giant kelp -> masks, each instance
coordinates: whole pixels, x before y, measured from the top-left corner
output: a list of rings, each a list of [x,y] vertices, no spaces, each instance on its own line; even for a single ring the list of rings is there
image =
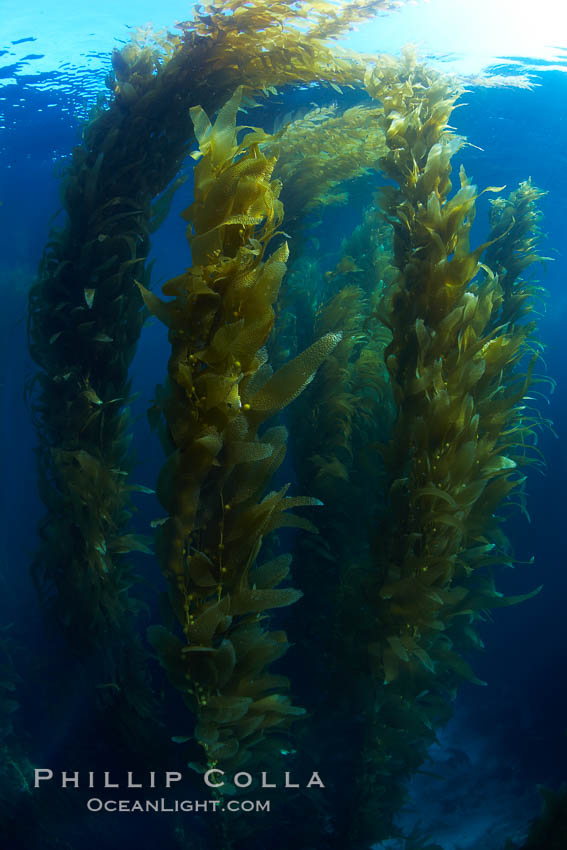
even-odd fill
[[[366,664],[381,678],[373,686],[351,690],[368,720],[348,817],[338,840],[370,840],[391,835],[393,814],[403,799],[403,780],[422,763],[437,725],[449,718],[451,698],[460,677],[475,679],[460,652],[480,643],[472,624],[486,607],[510,603],[494,591],[490,565],[511,559],[494,510],[509,493],[521,492],[523,479],[512,471],[526,461],[526,427],[516,428],[517,411],[530,379],[517,369],[528,348],[532,325],[494,326],[493,320],[502,305],[502,288],[491,270],[480,275],[479,258],[485,246],[470,252],[467,240],[477,194],[462,172],[460,191],[449,201],[451,158],[462,142],[444,128],[461,87],[421,66],[407,53],[404,68],[386,61],[368,77],[368,87],[375,95],[382,84],[383,112],[376,113],[391,151],[382,158],[382,168],[401,188],[383,191],[383,211],[394,232],[394,257],[388,265],[387,301],[380,303],[385,279],[379,275],[379,293],[372,291],[375,317],[371,320],[360,294],[350,287],[341,291],[319,317],[320,327],[340,326],[347,332],[320,375],[330,395],[324,403],[342,435],[342,444],[335,443],[334,462],[350,456],[351,418],[343,416],[355,400],[344,395],[345,377],[366,352],[366,365],[379,371],[380,347],[371,355],[369,329],[375,320],[378,339],[389,340],[378,328],[382,320],[393,336],[385,354],[399,415],[384,463],[371,465],[369,474],[390,476],[390,534],[377,537],[378,572],[347,560],[338,598],[338,633],[345,646],[333,654],[341,673],[365,682]],[[429,459],[428,476],[435,475],[442,453],[461,444],[452,431],[441,447],[431,442],[431,434],[460,424],[451,403],[470,411],[462,441],[470,444],[468,426],[479,429],[478,455],[467,464],[441,462],[444,486],[421,480],[419,439],[423,440],[422,454]],[[154,633],[169,671],[181,688],[183,642]],[[418,352],[424,344],[421,323],[438,346],[412,366],[407,323],[410,302],[413,310]],[[222,727],[220,710],[205,729],[213,746],[210,756],[225,758],[224,743],[231,733]],[[480,350],[488,362],[467,383],[465,379]],[[210,213],[206,244],[219,245],[212,232],[219,210]],[[175,311],[153,305],[170,326]],[[329,580],[317,599],[329,608]],[[364,596],[363,617],[356,624],[352,618]],[[445,391],[452,401],[443,407],[435,397]],[[403,477],[415,461],[416,469],[403,489]],[[461,330],[469,329],[460,345],[457,341],[459,321]],[[195,712],[202,692],[189,702]],[[403,85],[408,104],[395,89]],[[436,378],[446,368],[443,388]],[[188,216],[191,220],[199,209],[197,201]],[[169,293],[180,295],[178,281]],[[400,373],[396,371],[397,358],[404,361]],[[318,435],[325,444],[325,431],[318,427]],[[363,335],[359,320],[367,314]],[[360,646],[368,645],[367,663]],[[219,581],[217,605],[224,592]],[[262,133],[251,137],[263,145]]]
[[[155,626],[149,634],[173,683],[182,691],[197,720],[195,735],[206,751],[205,762],[238,768],[266,744],[265,732],[303,713],[283,694],[288,685],[286,677],[270,675],[266,669],[288,647],[284,631],[268,631],[262,623],[266,610],[291,604],[301,596],[295,589],[277,587],[289,573],[289,556],[283,555],[258,565],[263,538],[277,527],[307,524],[287,511],[295,507],[317,503],[311,498],[286,496],[288,486],[263,496],[265,488],[284,457],[286,433],[281,426],[258,433],[258,427],[296,397],[340,339],[340,334],[328,333],[272,375],[263,348],[274,322],[273,308],[285,269],[287,243],[266,254],[283,216],[278,182],[270,179],[276,161],[263,155],[258,147],[265,135],[255,130],[237,141],[236,113],[243,94],[238,90],[211,125],[202,108],[193,108],[192,115],[202,157],[195,170],[195,200],[184,216],[190,222],[191,268],[162,288],[174,300],[163,302],[143,288],[147,308],[167,325],[172,348],[167,389],[159,393],[155,407],[164,417],[163,443],[169,455],[160,477],[158,495],[168,514],[158,532],[158,554],[168,583],[171,608],[184,637]]]
[[[362,83],[363,61],[338,54],[324,40],[380,8],[390,8],[389,2],[335,6],[319,3],[297,5],[259,1],[198,9],[193,20],[182,23],[180,36],[147,34],[114,52],[109,104],[100,104],[83,130],[83,138],[65,172],[62,195],[67,221],[51,233],[29,301],[29,341],[31,354],[39,368],[33,384],[33,408],[37,429],[40,490],[47,512],[40,526],[40,546],[32,568],[42,594],[75,647],[96,655],[102,646],[106,659],[93,678],[112,681],[117,687],[100,693],[126,696],[125,669],[141,670],[137,661],[113,658],[119,645],[125,648],[137,606],[127,591],[132,583],[127,553],[146,546],[128,527],[131,519],[127,422],[128,370],[142,325],[144,311],[133,280],[150,281],[145,265],[153,223],[151,202],[174,179],[193,139],[189,108],[198,104],[214,112],[240,84],[266,94],[276,85],[299,82]],[[141,708],[146,702],[142,680],[131,703]],[[122,636],[113,642],[112,631]]]
[[[362,84],[366,59],[351,51],[346,51],[329,42],[380,11],[399,7],[403,3],[390,0],[378,0],[330,3],[325,0],[306,0],[300,3],[289,0],[226,0],[221,4],[207,3],[196,7],[193,18],[177,24],[182,36],[164,31],[154,33],[149,27],[136,34],[123,57],[127,63],[141,52],[163,62],[177,59],[180,53],[191,51],[199,62],[193,66],[193,86],[195,91],[202,87],[203,103],[208,102],[206,87],[218,93],[237,82],[252,90],[268,92],[275,87],[298,82],[324,82],[334,86]],[[119,78],[119,87],[124,81]]]
[[[107,82],[113,94],[107,109],[99,108],[83,131],[83,144],[76,148],[65,178],[64,204],[68,219],[62,230],[55,231],[45,251],[38,282],[30,295],[30,350],[39,367],[34,405],[39,429],[41,493],[49,512],[41,530],[46,543],[36,560],[36,573],[59,609],[61,622],[72,617],[85,640],[96,633],[97,610],[112,619],[113,605],[119,613],[129,577],[121,575],[120,555],[139,543],[125,532],[129,513],[124,440],[124,401],[128,396],[127,371],[143,320],[132,284],[134,274],[141,280],[151,226],[151,200],[174,178],[192,136],[187,108],[198,103],[213,112],[239,84],[266,93],[278,84],[319,81],[334,84],[361,84],[365,66],[359,57],[343,55],[324,41],[379,9],[392,8],[390,2],[337,6],[324,3],[287,4],[258,1],[198,9],[193,20],[180,25],[181,34],[157,36],[147,32],[113,55],[113,74]],[[75,594],[82,600],[82,613],[74,617],[65,598]],[[52,533],[70,545],[55,559]]]
[[[147,545],[132,533],[127,429],[128,369],[146,309],[167,326],[171,348],[167,380],[150,412],[167,456],[156,490],[166,515],[156,520],[158,560],[167,584],[164,625],[151,627],[149,640],[191,715],[174,721],[177,742],[194,737],[202,749],[195,768],[218,764],[228,770],[271,760],[290,721],[306,713],[289,700],[290,679],[269,669],[290,643],[267,613],[279,607],[302,651],[302,663],[323,669],[303,689],[302,700],[316,715],[301,726],[300,744],[311,757],[328,744],[312,745],[313,727],[352,736],[349,791],[329,791],[340,804],[332,815],[319,811],[303,836],[336,847],[357,846],[392,835],[405,780],[423,761],[461,678],[475,679],[462,654],[481,643],[475,627],[486,608],[511,603],[495,591],[490,568],[511,559],[498,508],[524,499],[521,466],[533,461],[532,433],[542,420],[521,404],[533,377],[538,348],[528,315],[537,289],[520,275],[537,257],[539,191],[527,183],[509,198],[494,201],[489,244],[472,249],[468,241],[478,193],[462,170],[459,190],[451,196],[451,160],[464,142],[446,126],[463,86],[405,54],[402,60],[348,56],[324,41],[387,3],[235,2],[199,8],[176,36],[146,32],[114,55],[110,104],[88,123],[63,185],[68,224],[50,241],[30,301],[30,344],[41,370],[35,395],[42,491],[48,510],[35,572],[50,591],[69,634],[103,654],[110,694],[123,692],[129,711],[150,717],[132,625],[136,606],[126,593],[132,577],[122,555]],[[303,241],[285,301],[280,294],[288,260],[287,231],[297,234],[309,212],[340,201],[348,179],[378,168],[394,184],[385,188],[344,247],[338,263],[324,272],[315,241]],[[236,127],[236,111],[290,83],[363,86],[380,104],[313,111],[271,136],[260,129]],[[194,136],[194,201],[186,212],[192,265],[164,286],[165,302],[149,290],[148,235],[163,219]],[[291,561],[272,532],[284,527],[315,528],[291,510],[317,504],[327,502],[316,544],[299,544],[301,571],[293,578],[307,598],[289,610],[302,592],[286,585]],[[287,486],[269,490],[286,452],[287,431],[278,415],[319,372],[290,417],[296,463],[305,497],[289,497]],[[272,333],[277,312],[286,326],[280,337]],[[340,752],[329,756],[330,771],[339,771]],[[112,652],[127,646],[136,651],[115,659]]]
[[[425,587],[457,585],[456,578],[495,560],[491,545],[482,553],[474,547],[492,533],[496,547],[500,523],[491,521],[491,509],[523,485],[523,476],[515,471],[524,454],[525,438],[512,424],[530,381],[531,365],[527,374],[517,368],[524,354],[532,355],[528,340],[535,327],[531,323],[493,326],[490,318],[499,311],[504,296],[498,277],[486,267],[483,279],[476,282],[483,245],[471,251],[468,240],[477,193],[461,168],[459,191],[449,199],[451,157],[463,142],[445,127],[460,90],[423,67],[407,52],[396,85],[384,68],[369,77],[368,88],[384,101],[386,134],[392,152],[383,165],[386,174],[396,180],[399,187],[383,190],[384,211],[394,227],[395,262],[401,272],[390,291],[383,317],[394,335],[385,355],[399,411],[388,463],[404,477],[394,477],[393,491],[406,490],[409,501],[403,522],[420,524],[420,544],[408,539],[406,556]],[[404,573],[396,554],[396,561],[401,572],[381,595],[389,599],[404,598]],[[420,628],[449,601],[433,600],[422,607]],[[397,665],[402,654],[393,648],[385,657]],[[442,527],[442,541],[436,541]]]
[[[286,211],[286,229],[293,234],[295,229],[308,213],[330,205],[348,203],[348,193],[336,189],[350,179],[377,171],[379,162],[385,151],[383,132],[377,120],[380,107],[356,106],[339,113],[335,106],[311,110],[303,117],[290,122],[276,136],[278,158],[275,175],[283,183],[282,198]]]
[[[367,74],[366,87],[383,104],[383,127],[389,152],[382,162],[383,172],[397,184],[382,189],[382,210],[394,229],[394,266],[399,270],[378,313],[393,335],[385,354],[398,415],[384,460],[389,477],[389,506],[375,540],[376,576],[370,596],[375,616],[375,639],[369,642],[370,659],[379,682],[370,714],[358,789],[359,818],[353,834],[371,836],[392,806],[393,781],[419,765],[436,724],[448,714],[442,703],[450,698],[460,677],[476,680],[460,652],[482,645],[473,625],[487,608],[514,602],[495,591],[490,567],[511,561],[497,509],[507,500],[521,497],[524,478],[517,468],[528,461],[531,423],[520,423],[523,398],[532,378],[532,323],[494,325],[503,301],[503,289],[493,271],[478,264],[485,245],[471,250],[468,239],[478,193],[461,168],[459,189],[451,198],[451,159],[464,142],[446,127],[462,88],[458,83],[418,63],[411,50],[399,61],[386,59]]]
[[[42,595],[67,635],[71,646],[92,668],[93,685],[108,683],[113,686],[95,691],[106,702],[125,704],[131,728],[136,714],[148,715],[149,706],[140,648],[132,626],[139,606],[128,591],[132,583],[128,551],[147,548],[129,527],[132,510],[129,497],[135,488],[127,478],[132,462],[127,407],[129,392],[128,370],[144,318],[143,303],[134,285],[134,275],[145,281],[144,262],[148,252],[152,197],[165,187],[179,166],[188,136],[177,120],[164,119],[159,144],[154,135],[159,96],[165,91],[153,76],[153,65],[139,61],[136,71],[146,94],[150,88],[158,95],[139,112],[115,102],[109,110],[98,109],[83,131],[83,143],[76,148],[65,175],[62,192],[66,221],[52,232],[41,262],[37,283],[31,289],[29,303],[29,347],[39,369],[33,381],[32,406],[38,433],[39,490],[48,513],[40,525],[40,546],[32,567]]]
[[[529,180],[520,183],[517,189],[513,190],[507,198],[501,197],[491,200],[490,220],[491,228],[488,246],[483,258],[487,265],[498,277],[502,290],[502,302],[500,311],[496,319],[502,326],[508,322],[517,322],[532,312],[543,291],[534,284],[525,279],[525,273],[533,264],[549,258],[542,257],[538,252],[543,235],[541,228],[542,214],[538,205],[545,194]]]
[[[325,506],[318,521],[320,536],[306,536],[297,542],[301,585],[310,614],[308,621],[291,612],[290,633],[300,650],[296,677],[310,681],[308,693],[300,699],[311,708],[310,724],[301,724],[298,743],[304,769],[315,762],[324,776],[334,776],[340,763],[340,778],[327,793],[328,810],[325,821],[332,823],[332,834],[322,846],[343,848],[357,814],[355,802],[362,715],[373,689],[367,674],[367,654],[360,639],[370,614],[366,598],[369,575],[369,532],[372,512],[383,500],[384,470],[377,444],[387,439],[391,425],[392,409],[388,377],[384,362],[384,349],[390,338],[384,327],[367,323],[376,303],[353,284],[344,287],[319,309],[315,322],[315,335],[340,328],[344,336],[291,413],[292,448],[302,489],[320,498]],[[310,823],[318,823],[320,835],[325,824],[320,812],[310,811],[306,816]],[[329,747],[330,740],[348,742],[348,759],[344,747]]]

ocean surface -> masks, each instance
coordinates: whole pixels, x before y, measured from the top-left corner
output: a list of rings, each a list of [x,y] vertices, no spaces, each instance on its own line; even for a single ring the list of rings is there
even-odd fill
[[[469,85],[450,124],[471,143],[454,155],[454,174],[461,162],[479,190],[497,186],[507,193],[528,177],[545,193],[540,202],[544,237],[538,251],[546,258],[528,272],[548,292],[537,316],[541,358],[538,368],[554,381],[554,392],[544,383],[534,403],[553,426],[540,431],[537,445],[545,459],[545,469],[527,469],[527,514],[513,511],[505,527],[514,549],[515,568],[496,567],[497,588],[505,595],[524,594],[542,585],[541,593],[523,603],[490,611],[478,628],[485,647],[468,660],[484,686],[464,682],[459,688],[452,719],[439,728],[427,762],[408,782],[408,797],[396,820],[403,833],[418,827],[430,843],[406,844],[395,835],[374,846],[388,848],[441,846],[442,850],[503,850],[508,839],[521,848],[531,820],[541,812],[540,785],[557,790],[567,779],[566,597],[567,593],[567,368],[566,363],[567,281],[567,27],[531,27],[518,8],[509,28],[518,40],[491,37],[479,50],[478,30],[504,33],[513,6],[497,1],[480,9],[473,28],[467,3],[452,3],[462,16],[446,22],[447,4],[430,0],[385,15],[383,26],[362,22],[345,43],[365,52],[396,52],[406,40],[417,39],[420,58],[449,73],[529,75],[529,87]],[[10,3],[0,22],[0,425],[2,452],[2,486],[0,490],[0,624],[20,648],[10,656],[21,668],[17,682],[19,708],[12,716],[20,744],[33,766],[77,769],[66,761],[78,738],[85,772],[89,767],[87,719],[93,709],[84,703],[84,694],[54,702],[48,679],[81,678],[78,660],[69,661],[64,638],[46,622],[29,570],[38,546],[37,529],[44,510],[37,488],[37,435],[29,402],[30,382],[37,369],[28,352],[26,314],[29,293],[54,220],[64,223],[59,188],[98,96],[109,96],[104,80],[111,71],[110,50],[126,42],[130,27],[144,24],[153,16],[158,25],[172,25],[191,9],[126,3],[97,4],[101,12],[71,13],[58,1],[52,15]],[[153,489],[164,457],[158,440],[147,424],[146,411],[165,375],[169,347],[163,327],[153,318],[145,324],[131,368],[131,428],[136,459],[132,475],[135,482]],[[118,846],[115,840],[140,848],[189,846],[167,837],[162,821],[148,829],[132,814],[101,819],[99,836],[77,844],[76,814],[71,808],[48,834],[20,840],[15,832],[8,847],[50,848],[58,831],[62,847]],[[340,260],[339,244],[355,228],[381,179],[372,174],[356,184],[350,204],[328,210],[309,235],[323,274]],[[191,179],[176,193],[167,219],[151,239],[152,291],[188,267],[190,260],[181,213],[191,201]],[[270,117],[305,108],[305,92],[282,87],[264,112]],[[139,499],[133,521],[136,533],[151,535],[150,521],[161,511],[152,495]],[[478,245],[486,238],[490,193],[480,196],[471,240]],[[159,582],[159,569],[136,552],[146,602]],[[295,484],[300,476],[301,445],[292,443],[283,477]],[[302,844],[303,821],[287,823],[295,838],[285,845],[324,850],[326,842]],[[307,94],[318,107],[333,104],[336,94],[321,85]],[[327,743],[348,761],[348,727]],[[93,744],[93,761],[104,768],[103,745]],[[120,770],[129,763],[125,753],[113,750]],[[203,847],[225,847],[203,832]],[[155,610],[144,620],[142,631],[154,620]],[[356,93],[348,93],[348,106],[357,104]],[[298,660],[299,678],[309,676]],[[301,576],[294,573],[294,586],[301,588]],[[544,3],[538,14],[552,14]],[[284,608],[276,619],[285,625]],[[293,675],[293,658],[285,674]]]

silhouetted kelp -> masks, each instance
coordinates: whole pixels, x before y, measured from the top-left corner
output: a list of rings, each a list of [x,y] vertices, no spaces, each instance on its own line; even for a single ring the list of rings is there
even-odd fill
[[[556,791],[543,787],[539,788],[543,803],[543,810],[541,816],[532,822],[525,842],[518,850],[562,850],[567,840],[567,786],[563,785]],[[510,842],[503,850],[517,850],[516,846]]]

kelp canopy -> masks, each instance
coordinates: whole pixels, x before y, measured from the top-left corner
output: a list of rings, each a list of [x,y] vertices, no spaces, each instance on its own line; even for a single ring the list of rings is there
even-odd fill
[[[513,562],[503,526],[503,507],[525,503],[523,467],[539,462],[533,434],[545,421],[524,399],[535,378],[539,348],[531,314],[540,291],[525,275],[539,258],[541,192],[527,180],[508,196],[493,199],[487,243],[470,247],[470,232],[479,193],[462,168],[456,192],[451,181],[453,161],[464,143],[448,126],[463,85],[420,62],[410,49],[400,57],[353,55],[328,41],[394,2],[293,3],[254,0],[201,7],[177,34],[140,32],[113,59],[109,101],[92,115],[62,187],[67,223],[52,234],[29,300],[30,350],[39,368],[32,396],[39,437],[39,478],[46,510],[33,572],[44,599],[89,671],[91,693],[104,692],[104,704],[135,752],[142,733],[158,736],[163,750],[153,759],[182,759],[194,769],[320,770],[328,778],[325,796],[298,792],[282,802],[277,824],[302,815],[301,848],[360,848],[393,836],[406,781],[423,762],[462,679],[477,681],[464,655],[483,644],[476,627],[489,608],[514,603],[494,589],[493,567]],[[167,456],[157,482],[132,483],[128,430],[129,367],[147,314],[166,325],[171,352],[149,414]],[[173,194],[183,189],[188,167],[193,170],[193,198],[187,197],[188,244],[178,274],[163,286],[164,301],[153,290],[148,255],[151,235],[164,220]],[[142,629],[129,552],[151,553],[146,529],[134,526],[130,492],[154,490],[165,514],[155,521],[155,553],[168,592],[145,597],[154,625]],[[174,828],[182,847],[245,847],[268,839],[279,848],[274,821],[250,830],[244,819],[221,820],[208,828],[212,844]],[[324,249],[309,230],[340,203],[354,216],[340,248]],[[307,90],[321,101],[294,112],[286,103]],[[263,126],[248,126],[249,111],[257,108]],[[291,512],[317,506],[315,517]],[[303,495],[291,495],[291,478]]]

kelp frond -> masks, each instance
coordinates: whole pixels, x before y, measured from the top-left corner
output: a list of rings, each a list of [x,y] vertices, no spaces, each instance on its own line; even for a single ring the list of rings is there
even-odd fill
[[[338,189],[344,182],[378,169],[380,161],[386,151],[383,132],[378,120],[379,107],[355,106],[338,115],[335,107],[313,110],[300,119],[289,123],[277,136],[278,162],[274,175],[283,182],[282,198],[286,211],[286,229],[292,231],[303,219],[305,214],[320,207],[348,202],[348,196]]]
[[[243,93],[238,89],[212,125],[201,108],[191,111],[202,156],[195,170],[195,200],[186,213],[193,261],[191,269],[164,285],[164,293],[174,297],[165,303],[142,288],[148,309],[168,325],[172,350],[167,391],[159,400],[165,426],[164,443],[169,453],[158,484],[158,497],[169,514],[158,534],[158,554],[168,583],[171,607],[180,627],[180,637],[156,626],[149,635],[173,683],[180,689],[197,719],[195,734],[206,752],[206,762],[238,767],[270,746],[265,733],[304,713],[286,697],[287,679],[267,673],[268,665],[284,653],[288,645],[285,632],[267,630],[265,612],[295,602],[302,593],[278,586],[288,575],[290,558],[257,564],[264,537],[279,526],[313,527],[290,512],[293,507],[319,503],[312,499],[289,499],[286,488],[264,494],[285,453],[286,429],[270,427],[259,436],[258,427],[296,397],[340,339],[340,334],[328,333],[272,375],[264,347],[274,321],[273,306],[286,268],[287,248],[285,242],[266,255],[282,219],[279,183],[271,179],[276,160],[261,153],[258,134],[253,132],[237,141],[236,113]]]
[[[501,322],[498,318],[506,299],[504,265],[497,271],[479,262],[487,245],[469,246],[478,192],[461,167],[460,186],[452,192],[452,158],[465,141],[449,128],[449,118],[463,90],[459,81],[428,68],[408,48],[399,60],[385,58],[366,74],[367,90],[384,108],[380,119],[388,150],[380,165],[386,176],[395,182],[381,191],[380,202],[385,219],[393,227],[393,267],[378,313],[393,335],[384,355],[391,381],[397,415],[389,447],[382,450],[389,478],[389,505],[378,527],[374,546],[375,578],[368,577],[365,590],[375,618],[374,640],[361,625],[361,634],[368,640],[369,666],[382,684],[374,705],[368,707],[368,733],[358,786],[361,815],[350,837],[376,837],[376,823],[389,817],[369,790],[377,781],[393,785],[407,767],[425,757],[424,743],[439,719],[446,719],[455,685],[463,678],[480,683],[460,653],[482,645],[474,627],[488,608],[520,602],[538,591],[505,600],[495,588],[491,573],[493,565],[513,562],[508,542],[502,530],[502,506],[515,501],[522,505],[525,478],[521,467],[530,461],[528,446],[534,426],[526,416],[524,399],[533,380],[533,323]],[[499,221],[495,212],[494,227],[500,227],[500,254],[505,255],[513,277],[513,262],[530,265],[536,240],[530,237],[538,215],[532,210],[527,228],[511,245],[503,231],[514,232],[513,215]],[[403,730],[406,743],[392,731],[392,717],[396,714],[395,729]],[[490,249],[497,252],[499,233]],[[421,704],[416,694],[429,695]],[[416,741],[410,753],[406,741]]]

